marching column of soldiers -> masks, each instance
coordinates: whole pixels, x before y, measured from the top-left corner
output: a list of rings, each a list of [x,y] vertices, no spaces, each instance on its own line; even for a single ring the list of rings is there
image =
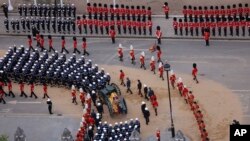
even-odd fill
[[[22,46],[18,47],[10,48],[3,59],[0,60],[0,70],[5,72],[5,76],[14,81],[20,83],[20,89],[23,90],[23,83],[32,84],[46,84],[63,86],[70,87],[74,84],[77,89],[82,88],[84,91],[89,90],[96,90],[104,88],[106,84],[109,84],[111,78],[110,78],[109,74],[105,74],[104,70],[98,70],[98,66],[92,66],[91,60],[85,61],[84,55],[77,59],[75,54],[67,60],[66,58],[66,54],[59,56],[59,54],[56,50],[50,57],[46,51],[41,54],[39,52],[36,48],[34,52],[30,52]],[[31,90],[33,96],[34,88],[31,84]],[[21,95],[27,96],[23,91]]]
[[[9,20],[7,16],[5,20],[4,21],[6,32],[10,32],[10,25],[12,30],[12,31],[17,33],[24,32],[31,32],[32,27],[34,27],[40,32],[44,32],[42,33],[48,32],[49,34],[52,30],[54,32],[52,33],[69,34],[72,32],[74,35],[76,28],[75,20],[76,16],[76,8],[74,4],[70,5],[71,4],[66,4],[61,6],[60,4],[56,5],[52,4],[51,5],[47,4],[42,4],[34,5],[28,4],[30,5],[22,4],[24,5],[19,4],[18,7],[18,12],[20,16],[20,19],[13,19]]]
[[[124,34],[145,35],[147,35],[147,31],[148,31],[148,35],[152,35],[152,23],[153,25],[151,18],[151,9],[152,8],[148,7],[147,10],[145,6],[133,6],[129,7],[122,4],[120,5],[116,4],[115,6],[111,4],[108,8],[107,4],[102,5],[101,3],[97,4],[95,2],[92,6],[89,2],[87,5],[87,10],[88,16],[84,15],[82,17],[78,16],[76,22],[78,28],[79,34],[85,33],[86,35],[87,33],[94,34],[92,33],[99,34],[109,34],[109,30],[112,28],[117,31],[119,35],[123,33]]]
[[[229,4],[227,7],[223,6],[220,7],[218,6],[203,7],[199,6],[200,7],[185,6],[183,7],[183,11],[184,19],[177,19],[176,16],[173,20],[173,26],[175,35],[188,36],[189,34],[192,36],[197,36],[201,35],[204,36],[204,31],[207,30],[211,33],[212,36],[229,36],[227,35],[236,36],[240,36],[240,32],[242,37],[247,35],[250,36],[250,20],[249,15],[250,11],[250,7],[246,3],[244,6],[240,3],[237,8],[235,4],[231,7]]]

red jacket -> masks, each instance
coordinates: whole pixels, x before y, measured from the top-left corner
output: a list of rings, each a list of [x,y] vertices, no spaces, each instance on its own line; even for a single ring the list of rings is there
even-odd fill
[[[31,93],[32,92],[34,92],[34,86],[33,82],[30,86]]]
[[[123,73],[122,71],[120,74],[120,79],[124,79],[125,75],[124,71]]]
[[[12,91],[12,84],[10,80],[8,83],[8,90],[11,91]]]
[[[169,12],[169,7],[165,5],[163,7],[164,12],[167,13]]]
[[[40,42],[41,47],[44,47],[44,39],[42,38],[41,37]]]
[[[209,40],[210,37],[210,33],[209,32],[205,32],[204,34],[204,38],[205,40]]]
[[[156,31],[156,36],[158,39],[162,37],[162,32],[159,30]]]
[[[65,44],[66,42],[64,38],[61,42],[62,44],[62,48],[65,48]]]
[[[116,34],[115,30],[110,30],[109,33],[110,37],[113,38],[117,35]]]
[[[141,64],[145,64],[145,60],[144,56],[141,55],[140,58],[140,62]]]
[[[135,59],[134,50],[130,50],[130,58],[134,60]]]
[[[32,46],[32,39],[28,39],[28,45],[31,46]]]
[[[47,93],[47,85],[46,84],[44,85],[43,86],[44,93]]]
[[[84,40],[84,42],[82,42],[82,48],[85,49],[87,48],[87,44]]]
[[[197,68],[193,68],[192,73],[193,76],[196,76],[198,71],[198,69]]]
[[[76,48],[77,48],[77,41],[75,39],[73,42],[73,47]]]
[[[49,39],[49,47],[52,47],[52,39]]]

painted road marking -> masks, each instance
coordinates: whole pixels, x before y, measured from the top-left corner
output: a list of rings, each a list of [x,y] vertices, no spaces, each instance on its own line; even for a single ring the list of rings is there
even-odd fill
[[[188,63],[189,64],[194,62],[192,61],[169,61],[167,62],[176,63]],[[201,61],[197,61],[195,62],[199,64],[203,63],[207,63],[209,62]]]
[[[22,101],[19,102],[15,100],[14,101],[10,101],[6,103],[13,104],[41,104],[43,102],[33,101],[24,101],[20,102]]]
[[[11,110],[9,109],[2,109],[1,108],[0,113],[7,113]]]

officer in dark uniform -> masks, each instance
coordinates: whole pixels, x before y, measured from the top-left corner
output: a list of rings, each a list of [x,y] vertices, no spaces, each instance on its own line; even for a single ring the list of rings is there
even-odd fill
[[[62,21],[61,18],[58,18],[57,21],[57,29],[60,34],[61,32]]]
[[[40,30],[40,18],[38,16],[35,20],[36,27],[39,32]]]
[[[71,30],[70,26],[71,28],[71,18],[67,18],[65,22],[66,22],[66,25],[68,34],[70,34]]]
[[[75,19],[76,15],[76,8],[74,4],[71,5],[72,13],[72,14]]]
[[[21,4],[18,4],[18,5],[17,9],[18,7],[18,12],[21,17],[22,15],[23,10]]]
[[[21,23],[23,31],[24,32],[26,32],[26,22],[24,18],[22,16],[21,21]]]
[[[57,4],[57,8],[56,13],[58,17],[61,17],[62,13],[62,8],[60,4]]]
[[[56,21],[55,17],[50,18],[53,19],[51,21],[53,32],[56,33]]]
[[[36,5],[34,3],[33,8],[33,10],[34,16],[38,16],[38,9]]]
[[[1,6],[3,9],[4,14],[7,19],[8,17],[8,7],[6,3],[2,3],[4,4]]]
[[[22,6],[23,14],[26,18],[28,10],[26,4],[24,4]]]
[[[4,23],[6,30],[6,32],[9,32],[9,20],[6,18],[5,17]]]
[[[14,19],[12,19],[11,22],[12,29],[15,34],[16,31],[16,27]]]
[[[57,6],[54,4],[52,4],[51,9],[51,13],[53,17],[56,17],[57,12],[56,9],[57,11]]]
[[[44,34],[45,32],[45,21],[44,17],[41,17],[40,19],[41,27]]]
[[[37,8],[38,12],[38,14],[41,18],[42,17],[43,9],[42,5],[38,4]]]
[[[70,22],[72,29],[74,35],[76,31],[76,27],[75,18],[72,18],[70,21]]]
[[[43,4],[43,14],[46,18],[48,15],[49,17],[48,12],[50,9],[49,5]]]
[[[44,5],[41,5],[41,10],[40,8],[41,16],[47,17],[47,9],[46,4],[42,4]],[[40,13],[39,14],[40,16]]]
[[[68,16],[71,17],[72,9],[72,8],[68,3],[67,8]]]
[[[62,20],[62,33],[65,34],[66,30],[66,22],[65,18],[60,19]]]
[[[54,17],[51,15],[53,15],[52,11],[53,7],[51,5],[47,4],[47,8],[48,10],[47,15],[50,17]]]
[[[30,16],[33,16],[33,7],[30,3],[28,6],[28,9]]]
[[[26,19],[26,26],[29,33],[31,29],[31,26],[29,25],[31,25],[30,22],[29,18],[27,16]]]
[[[48,31],[49,34],[50,32],[50,21],[49,17],[46,17],[45,21],[46,27]]]
[[[64,4],[62,8],[63,16],[66,17],[67,13],[67,6],[65,5]]]

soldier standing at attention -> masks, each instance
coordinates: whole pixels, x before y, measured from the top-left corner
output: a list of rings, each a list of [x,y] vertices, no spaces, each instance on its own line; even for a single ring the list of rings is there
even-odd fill
[[[112,27],[111,25],[110,29],[109,34],[111,38],[113,44],[115,44],[115,39],[116,33],[113,25]]]
[[[123,45],[119,44],[118,51],[118,56],[120,61],[122,62],[123,60],[123,51],[122,46]]]
[[[145,53],[143,52],[141,52],[140,60],[140,64],[141,64],[140,68],[144,68],[144,70],[146,70],[145,63]]]
[[[158,43],[159,44],[161,44],[161,41],[162,33],[160,29],[160,26],[157,26],[156,35]]]
[[[163,9],[165,14],[165,18],[168,19],[169,17],[169,10],[168,3],[166,1],[163,6]]]
[[[132,45],[130,45],[130,54],[131,64],[134,64],[135,66],[135,57],[134,50]]]

